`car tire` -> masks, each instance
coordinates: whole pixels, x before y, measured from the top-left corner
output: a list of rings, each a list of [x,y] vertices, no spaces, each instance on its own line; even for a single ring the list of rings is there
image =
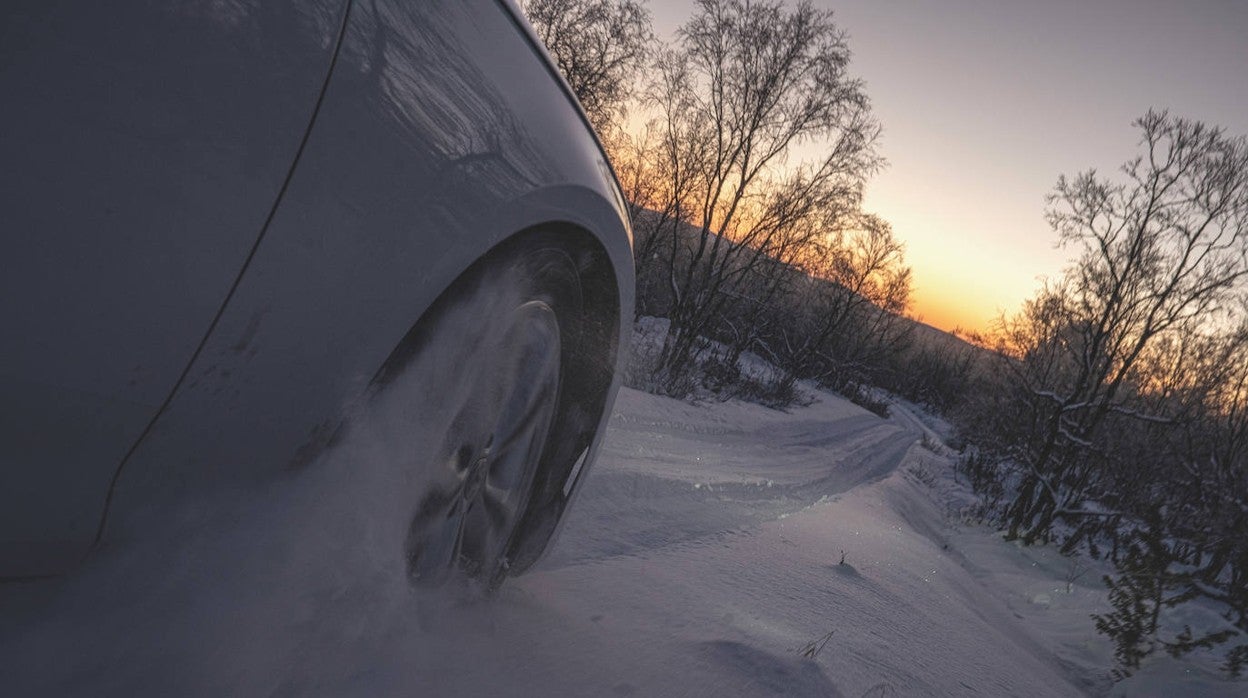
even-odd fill
[[[552,461],[567,460],[551,442],[567,434],[558,422],[569,411],[563,404],[580,380],[575,367],[585,360],[579,341],[586,310],[577,263],[566,251],[543,243],[540,236],[531,244],[495,251],[459,278],[428,310],[374,380],[377,392],[391,401],[419,400],[438,428],[415,424],[412,466],[423,470],[404,545],[409,580],[418,587],[438,587],[460,574],[494,590],[512,571],[516,548],[533,549],[533,511],[549,503],[534,501],[534,491],[547,489]]]

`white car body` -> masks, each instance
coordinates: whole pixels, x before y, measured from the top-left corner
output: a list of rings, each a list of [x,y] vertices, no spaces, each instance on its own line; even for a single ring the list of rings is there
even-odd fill
[[[592,461],[617,385],[615,367],[633,317],[631,235],[618,187],[591,128],[513,6],[487,0],[342,0],[17,3],[0,12],[0,224],[5,249],[0,288],[0,577],[46,575],[69,570],[101,541],[120,543],[142,532],[145,520],[186,497],[294,477],[334,440],[348,406],[365,395],[374,376],[440,294],[489,251],[538,230],[563,242],[584,271],[606,338],[592,364],[594,428],[577,435],[580,457]]]

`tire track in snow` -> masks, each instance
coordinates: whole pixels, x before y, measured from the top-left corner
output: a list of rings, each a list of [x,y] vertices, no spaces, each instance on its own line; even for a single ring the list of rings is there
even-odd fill
[[[588,564],[619,557],[645,556],[659,550],[720,544],[728,537],[750,532],[763,522],[777,519],[859,486],[882,479],[895,470],[919,440],[923,430],[908,413],[886,420],[857,409],[847,414],[821,414],[818,407],[798,408],[809,413],[809,418],[749,429],[701,420],[700,407],[649,396],[631,396],[632,401],[649,403],[615,415],[600,458],[572,509],[564,533],[542,567],[546,569]]]

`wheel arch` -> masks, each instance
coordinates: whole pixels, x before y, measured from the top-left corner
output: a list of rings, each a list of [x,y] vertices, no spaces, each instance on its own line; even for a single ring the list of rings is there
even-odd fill
[[[614,363],[618,354],[623,301],[619,277],[606,248],[597,237],[577,224],[561,221],[552,221],[532,225],[504,239],[486,251],[460,272],[438,295],[415,321],[379,369],[371,381],[375,385],[384,385],[413,358],[424,340],[424,329],[431,317],[450,311],[456,296],[463,293],[466,287],[477,284],[485,271],[522,252],[537,249],[551,249],[566,256],[576,275],[583,302],[588,309],[583,320],[592,326],[576,329],[585,333],[584,340],[590,342],[590,348],[610,357],[610,372],[614,372]]]
[[[560,317],[562,352],[562,374],[554,422],[536,475],[530,501],[508,553],[512,574],[521,573],[537,561],[554,540],[566,511],[594,455],[608,416],[606,409],[618,388],[618,367],[627,338],[631,308],[624,308],[631,301],[609,252],[597,236],[580,226],[566,221],[550,221],[528,227],[504,239],[475,260],[449,284],[415,322],[375,374],[369,390],[382,390],[410,364],[427,339],[426,333],[440,315],[455,311],[456,300],[484,281],[486,274],[512,259],[544,250],[563,257],[575,275],[575,298]]]

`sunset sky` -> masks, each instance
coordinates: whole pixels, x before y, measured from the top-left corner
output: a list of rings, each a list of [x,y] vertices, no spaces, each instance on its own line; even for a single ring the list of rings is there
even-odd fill
[[[1058,275],[1070,253],[1055,247],[1056,238],[1043,219],[1044,200],[1059,176],[1094,167],[1107,173],[1135,154],[1137,134],[1130,122],[1152,107],[1225,127],[1231,134],[1248,134],[1248,0],[1044,0],[816,0],[817,5],[833,9],[835,22],[850,35],[854,73],[863,78],[884,131],[882,151],[890,167],[871,181],[865,207],[891,221],[915,273],[915,315],[940,328],[986,329],[1001,312],[1014,309],[1035,290],[1041,277]],[[693,0],[650,1],[657,32],[668,37],[692,13]]]

